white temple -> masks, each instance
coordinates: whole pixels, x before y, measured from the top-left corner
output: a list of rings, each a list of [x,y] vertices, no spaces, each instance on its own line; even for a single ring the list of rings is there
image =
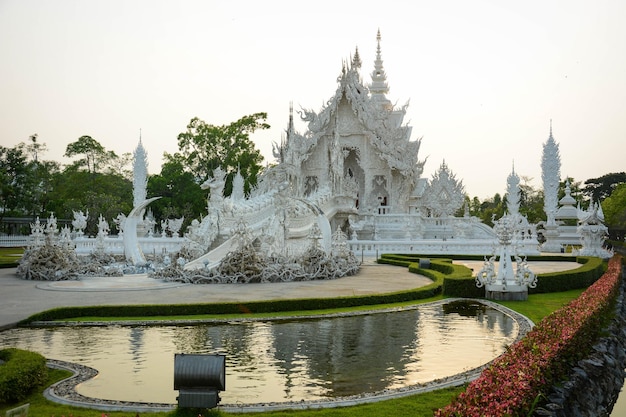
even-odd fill
[[[146,198],[147,161],[141,138],[134,154],[134,209],[126,216],[121,213],[115,221],[121,234],[108,237],[108,225],[102,224],[97,245],[108,253],[121,254],[134,266],[148,265],[145,254],[169,259],[168,254],[178,253],[185,271],[213,271],[228,267],[233,255],[248,256],[254,251],[277,264],[278,260],[311,259],[311,253],[324,265],[322,252],[341,264],[337,269],[352,274],[355,260],[345,256],[347,252],[357,256],[389,253],[498,255],[502,259],[519,261],[518,273],[506,268],[507,274],[482,273],[483,285],[528,285],[533,275],[524,268],[523,256],[540,254],[535,226],[519,213],[519,178],[513,169],[507,180],[507,215],[495,223],[495,230],[470,215],[467,206],[463,207],[465,196],[464,186],[444,161],[430,179],[422,177],[425,161],[419,158],[421,139],[411,140],[412,128],[403,122],[408,104],[396,108],[388,98],[389,88],[382,60],[381,37],[378,31],[376,56],[370,84],[364,83],[360,74],[361,62],[358,51],[341,69],[334,94],[319,111],[304,109],[298,113],[307,124],[305,133],[295,131],[292,107],[284,137],[274,148],[277,164],[266,169],[249,196],[245,196],[241,174],[235,174],[231,196],[223,196],[226,172],[218,168],[201,188],[208,190],[207,213],[202,219],[195,219],[183,237],[179,235],[182,219],[162,219],[161,234],[153,235],[154,221],[144,217],[146,207],[158,197]],[[586,213],[575,207],[569,186],[559,202],[560,154],[550,126],[550,136],[544,145],[541,165],[547,218],[543,232],[546,240],[541,247],[542,252],[561,252],[566,244],[582,246],[580,254],[608,254],[601,247],[604,233],[601,208],[593,205]],[[87,214],[77,212],[74,220],[76,254],[92,253],[95,245],[90,237],[81,236]],[[257,275],[264,280],[268,274]]]
[[[236,223],[243,220],[260,243],[272,251],[302,251],[313,226],[321,230],[323,247],[329,248],[329,237],[332,231],[341,230],[350,238],[348,244],[353,253],[370,255],[381,252],[491,254],[496,237],[493,229],[463,211],[465,192],[462,184],[444,161],[430,180],[421,177],[425,161],[418,159],[421,139],[411,140],[412,128],[403,122],[408,104],[396,108],[387,97],[389,89],[382,59],[380,31],[377,35],[377,51],[370,84],[364,84],[360,73],[361,61],[357,50],[350,62],[344,63],[337,81],[335,93],[318,112],[308,109],[298,112],[307,125],[305,133],[296,132],[291,107],[285,136],[273,149],[279,164],[267,169],[249,198],[243,199],[234,187],[232,196],[223,199],[220,188],[211,188],[211,198],[208,205],[209,214],[189,232],[197,241],[196,248],[209,247],[209,252],[187,266],[191,268],[216,263],[233,248],[232,236]],[[538,254],[536,238],[529,235],[523,245],[527,254]],[[216,172],[206,187],[216,187],[223,182],[223,172]]]

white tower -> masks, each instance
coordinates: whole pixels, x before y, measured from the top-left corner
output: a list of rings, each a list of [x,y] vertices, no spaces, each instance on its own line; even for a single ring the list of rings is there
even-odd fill
[[[147,191],[147,180],[148,172],[147,153],[142,145],[141,134],[140,130],[140,135],[139,142],[134,152],[133,171],[133,207],[136,207],[143,203],[146,199]]]
[[[543,147],[542,160],[541,164],[542,172],[542,178],[544,193],[544,209],[547,216],[547,224],[552,226],[555,222],[555,217],[558,207],[558,194],[560,179],[560,166],[561,164],[559,150],[559,146],[553,138],[552,129],[552,124],[550,121],[550,135]]]
[[[544,235],[545,240],[540,249],[544,252],[561,252],[561,246],[558,240],[559,235],[558,226],[555,220],[558,208],[558,193],[560,181],[560,160],[559,147],[552,135],[552,124],[550,121],[550,134],[548,140],[543,146],[542,161],[541,165],[542,169],[542,177],[544,193],[544,208],[547,218]]]

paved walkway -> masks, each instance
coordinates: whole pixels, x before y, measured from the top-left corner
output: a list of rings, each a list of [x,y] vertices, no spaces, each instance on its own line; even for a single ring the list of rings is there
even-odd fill
[[[0,269],[0,329],[7,327],[38,312],[62,306],[150,304],[206,303],[267,300],[351,296],[393,292],[429,285],[432,281],[425,277],[411,273],[405,268],[377,264],[365,261],[359,274],[334,280],[257,284],[215,284],[199,285],[171,283],[153,279],[143,275],[118,277],[86,278],[76,281],[26,281],[15,276],[15,269]]]
[[[85,278],[78,281],[28,281],[17,278],[14,269],[0,269],[0,330],[9,327],[33,314],[57,307],[66,306],[150,304],[216,303],[221,302],[353,296],[393,292],[422,287],[431,283],[431,279],[409,272],[406,268],[387,265],[378,265],[371,259],[366,259],[357,275],[333,280],[259,284],[216,284],[198,285],[171,283],[153,279],[143,275],[117,277]],[[537,273],[577,268],[578,264],[571,262],[530,262],[530,268]],[[482,267],[482,262],[469,262],[461,261],[476,272]]]

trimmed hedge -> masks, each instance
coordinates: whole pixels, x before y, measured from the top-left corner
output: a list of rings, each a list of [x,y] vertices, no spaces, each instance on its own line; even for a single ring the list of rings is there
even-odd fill
[[[582,265],[578,268],[573,270],[567,271],[539,274],[536,288],[529,288],[529,294],[557,292],[567,291],[573,289],[578,289],[587,288],[599,279],[604,273],[606,269],[606,263],[601,258],[593,257],[577,257],[576,262]]]
[[[612,314],[612,310],[622,282],[621,259],[617,256],[610,259],[606,273],[576,299],[544,318],[521,340],[513,344],[505,353],[494,360],[489,367],[447,406],[433,413],[436,417],[507,416],[532,416],[538,400],[543,397],[547,389],[563,380],[573,366],[589,352],[601,333],[603,325]]]
[[[443,273],[443,283],[442,294],[449,297],[484,298],[484,289],[476,287],[474,272],[463,266],[452,264],[450,259],[477,260],[484,260],[484,256],[474,255],[435,255],[429,256],[410,254],[385,254],[378,262],[382,263],[403,266],[410,262],[417,262],[421,259],[431,259],[431,268]],[[573,270],[542,274],[538,274],[537,288],[529,288],[529,293],[532,294],[567,291],[573,289],[587,288],[597,280],[606,271],[606,262],[596,257],[582,257],[550,255],[546,256],[528,256],[527,261],[563,261],[576,262],[582,264],[579,268]]]
[[[448,297],[484,298],[484,289],[476,287],[472,270],[464,266],[453,264],[451,259],[442,256],[434,258],[416,255],[384,254],[377,263],[406,267],[410,271],[430,278],[434,283],[416,289],[391,293],[350,297],[297,299],[249,302],[198,304],[148,305],[65,307],[48,310],[31,316],[19,323],[24,326],[35,321],[50,321],[86,317],[126,317],[143,316],[148,317],[267,313],[335,309],[407,302],[434,297],[441,294]],[[543,284],[531,292],[543,292],[564,291],[570,289],[587,287],[604,273],[604,263],[598,258],[579,257],[578,261],[584,265],[573,271],[540,275],[539,282]],[[575,261],[575,257],[548,256],[533,258],[546,260]],[[430,260],[430,268],[420,268],[419,261],[426,258]],[[468,259],[468,256],[454,256],[459,259]],[[485,258],[477,256],[476,260]]]
[[[126,317],[143,316],[147,317],[164,316],[218,315],[227,314],[243,314],[334,309],[406,302],[433,297],[441,293],[442,279],[440,278],[438,282],[412,290],[383,294],[349,297],[314,299],[298,299],[232,303],[190,304],[158,305],[97,306],[71,307],[61,307],[35,314],[19,323],[21,325],[26,325],[35,321],[50,321],[86,317]]]
[[[6,362],[0,365],[0,403],[10,404],[18,402],[24,399],[36,388],[42,385],[46,382],[48,374],[48,369],[46,365],[46,359],[41,355],[37,353],[13,348],[0,350],[0,359]]]
[[[464,260],[484,261],[485,257],[484,255],[470,255],[438,254],[427,255],[421,254],[383,254],[378,261],[380,264],[382,259],[397,260],[409,260],[416,263],[419,259],[441,259]],[[576,256],[550,255],[531,255],[527,257],[527,261],[561,261],[576,262]]]

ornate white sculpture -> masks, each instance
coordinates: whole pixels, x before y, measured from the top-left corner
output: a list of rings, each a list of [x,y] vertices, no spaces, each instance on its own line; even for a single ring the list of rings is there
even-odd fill
[[[213,176],[202,184],[201,189],[210,189],[210,198],[209,202],[217,203],[223,200],[223,191],[225,184],[225,179],[226,173],[219,167],[212,172]]]
[[[39,218],[37,215],[35,223],[30,223],[31,233],[31,247],[38,247],[42,246],[45,242],[45,228],[41,223]]]
[[[524,257],[518,254],[516,233],[520,228],[521,215],[505,215],[494,223],[494,228],[498,237],[498,247],[493,256],[485,260],[484,267],[476,274],[476,283],[478,287],[485,287],[487,299],[506,300],[526,300],[528,296],[528,288],[536,288],[536,276],[529,268]],[[516,266],[515,271],[513,269],[513,259],[515,259]],[[499,261],[498,267],[494,264]]]
[[[582,248],[576,254],[583,256],[595,256],[603,258],[608,258],[612,257],[614,253],[612,249],[608,249],[603,246],[608,234],[608,228],[603,224],[604,218],[603,212],[600,204],[591,201],[587,211],[583,211],[579,209],[579,223],[578,230],[581,237]]]
[[[170,232],[171,232],[172,236],[173,237],[177,237],[179,236],[179,232],[181,228],[184,221],[184,215],[182,218],[174,219],[169,219],[167,223],[167,227]]]
[[[108,223],[101,213],[99,216],[98,223],[98,236],[106,237],[109,233],[110,231],[110,227]]]
[[[88,210],[85,215],[82,210],[77,211],[79,212],[73,211],[74,220],[72,222],[73,227],[76,232],[77,236],[83,236],[83,231],[87,226],[87,221],[89,214]]]
[[[238,170],[233,179],[232,192],[230,198],[234,201],[241,201],[245,199],[244,186],[244,179],[241,174],[239,170]]]
[[[117,217],[113,219],[114,222],[119,232],[119,237],[123,237],[126,218],[127,217],[123,213],[119,213]]]
[[[46,227],[45,230],[46,236],[49,238],[54,238],[57,234],[59,231],[57,223],[57,220],[53,213],[51,213],[47,221]]]

